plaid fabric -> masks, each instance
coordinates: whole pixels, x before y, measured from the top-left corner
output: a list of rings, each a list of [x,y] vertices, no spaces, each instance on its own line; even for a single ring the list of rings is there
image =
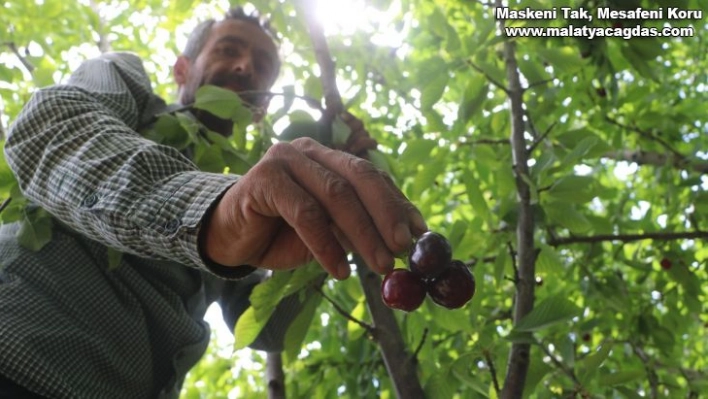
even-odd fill
[[[201,219],[221,194],[238,180],[237,176],[199,172],[194,164],[175,149],[147,140],[135,131],[167,108],[165,102],[155,95],[139,58],[127,53],[113,53],[85,62],[66,83],[36,91],[9,131],[4,151],[26,197],[55,216],[52,241],[37,252],[22,248],[15,239],[19,224],[0,226],[0,374],[35,392],[51,398],[177,398],[184,376],[205,351],[209,341],[209,326],[202,320],[209,302],[220,301],[227,321],[232,322],[247,308],[249,291],[265,274],[250,267],[230,268],[205,263],[197,251],[197,234]],[[296,315],[299,301],[284,301],[254,347],[279,351],[285,328]],[[120,266],[109,271],[107,246],[124,252]]]

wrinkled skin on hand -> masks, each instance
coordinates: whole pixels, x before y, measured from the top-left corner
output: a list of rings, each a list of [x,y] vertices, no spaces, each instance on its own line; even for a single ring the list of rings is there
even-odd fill
[[[279,143],[272,146],[261,160],[228,190],[216,206],[204,227],[203,253],[211,260],[225,266],[249,265],[275,270],[291,269],[315,259],[335,278],[342,279],[349,277],[350,270],[346,255],[349,250],[358,253],[374,271],[384,274],[393,269],[394,255],[408,250],[414,236],[418,236],[428,229],[415,205],[410,203],[387,175],[365,160],[344,152],[328,148],[309,138],[301,138],[288,143]],[[362,147],[353,144],[360,141],[355,138],[350,149],[355,150]]]

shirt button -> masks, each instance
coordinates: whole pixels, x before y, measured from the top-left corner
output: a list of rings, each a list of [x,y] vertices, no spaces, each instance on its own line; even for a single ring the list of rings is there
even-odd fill
[[[94,206],[98,201],[100,197],[96,194],[91,194],[82,201],[82,205],[89,208]]]
[[[181,225],[181,221],[178,219],[171,219],[165,226],[165,231],[169,233],[174,233]]]

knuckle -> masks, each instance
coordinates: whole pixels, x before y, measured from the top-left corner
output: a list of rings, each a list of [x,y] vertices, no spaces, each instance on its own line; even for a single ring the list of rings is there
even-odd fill
[[[363,159],[356,157],[349,157],[347,161],[347,166],[352,172],[365,178],[376,177],[378,176],[379,172],[371,163]]]
[[[296,225],[301,228],[309,229],[315,226],[319,228],[324,217],[322,209],[316,201],[312,200],[303,200],[298,202],[294,211],[294,220]]]
[[[300,137],[290,142],[296,148],[301,151],[308,151],[312,150],[318,146],[317,141],[309,137]]]
[[[354,191],[351,185],[347,181],[342,178],[338,177],[333,177],[326,180],[324,188],[324,192],[327,198],[335,200],[346,200],[354,196]]]
[[[264,158],[283,158],[287,156],[293,151],[293,147],[291,143],[283,142],[279,142],[272,145],[266,152]]]

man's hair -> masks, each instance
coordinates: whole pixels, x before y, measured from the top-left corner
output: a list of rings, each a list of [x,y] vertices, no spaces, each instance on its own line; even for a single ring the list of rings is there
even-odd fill
[[[200,53],[207,41],[212,28],[217,21],[214,19],[209,19],[197,25],[190,35],[184,50],[182,54],[187,57],[193,62]],[[277,34],[270,25],[270,21],[266,18],[264,18],[257,12],[247,14],[241,6],[229,9],[225,14],[223,20],[230,20],[228,19],[244,21],[253,24],[259,27],[275,41],[277,41]]]

